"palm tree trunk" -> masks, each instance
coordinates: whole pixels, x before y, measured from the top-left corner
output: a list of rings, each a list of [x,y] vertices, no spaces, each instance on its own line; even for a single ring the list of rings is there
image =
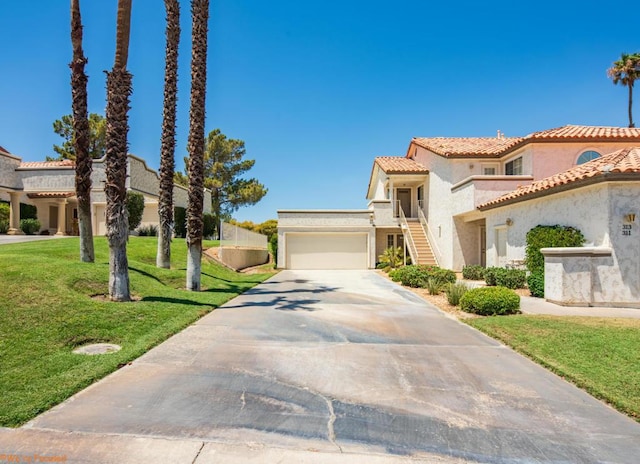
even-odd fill
[[[180,13],[178,0],[165,0],[167,26],[166,27],[166,51],[164,101],[161,149],[160,183],[159,190],[159,203],[158,207],[159,223],[158,246],[156,264],[159,268],[170,268],[171,246],[174,225],[173,204],[173,180],[175,165],[174,157],[175,149],[175,139],[176,121],[178,54],[180,35],[179,17]]]
[[[634,128],[635,126],[632,116],[632,107],[633,99],[632,95],[633,91],[633,81],[632,81],[628,83],[629,95],[628,115],[629,117],[629,128]]]
[[[203,229],[204,171],[204,151],[205,139],[204,134],[205,112],[206,76],[207,32],[209,9],[209,0],[192,0],[192,44],[191,77],[190,128],[188,141],[189,163],[189,179],[187,221],[187,241],[188,251],[186,285],[187,290],[199,291],[201,287],[201,264]]]
[[[126,203],[127,150],[128,118],[129,99],[132,89],[131,81],[132,77],[126,68],[128,53],[131,7],[131,0],[118,0],[118,7],[115,63],[112,71],[107,73],[107,101],[106,116],[107,122],[106,145],[106,179],[105,190],[107,203],[106,208],[106,223],[110,254],[109,295],[113,301],[130,301],[128,265],[126,246],[128,235],[128,217]]]
[[[91,178],[92,168],[92,158],[89,152],[90,138],[90,131],[88,119],[87,100],[87,83],[88,79],[84,71],[87,60],[84,56],[82,47],[83,31],[81,19],[79,0],[71,0],[71,37],[73,52],[73,59],[69,66],[73,72],[71,77],[74,142],[74,149],[76,154],[75,183],[76,196],[78,200],[78,213],[80,240],[80,257],[82,262],[94,262],[94,247],[92,231],[91,200],[90,195],[92,184]]]

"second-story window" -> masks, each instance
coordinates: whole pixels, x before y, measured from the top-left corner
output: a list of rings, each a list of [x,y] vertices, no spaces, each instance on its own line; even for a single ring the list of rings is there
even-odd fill
[[[513,160],[505,164],[505,174],[508,175],[522,175],[523,173],[522,161],[522,157]]]

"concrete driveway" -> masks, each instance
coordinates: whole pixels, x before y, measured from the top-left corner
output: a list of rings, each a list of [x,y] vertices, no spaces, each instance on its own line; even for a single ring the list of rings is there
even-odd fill
[[[210,314],[139,359],[29,423],[13,435],[33,448],[37,434],[45,434],[48,450],[57,450],[52,433],[70,440],[84,437],[117,453],[119,442],[131,447],[132,440],[157,440],[144,449],[163,453],[166,462],[307,462],[484,462],[496,463],[571,462],[636,462],[640,453],[640,425],[495,341],[450,318],[414,295],[371,271],[285,271]],[[169,458],[167,441],[183,447],[184,457]],[[0,434],[0,452],[5,452],[7,437]],[[72,450],[67,462],[75,462]],[[94,462],[84,454],[82,462]]]

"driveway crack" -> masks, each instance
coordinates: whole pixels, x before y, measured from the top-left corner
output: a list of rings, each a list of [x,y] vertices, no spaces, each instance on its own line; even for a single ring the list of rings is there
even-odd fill
[[[341,454],[343,451],[339,444],[337,444],[336,439],[334,427],[335,419],[336,421],[336,416],[333,407],[332,400],[323,396],[324,395],[319,395],[326,401],[329,412],[329,418],[327,426],[327,433],[329,441],[340,450]]]

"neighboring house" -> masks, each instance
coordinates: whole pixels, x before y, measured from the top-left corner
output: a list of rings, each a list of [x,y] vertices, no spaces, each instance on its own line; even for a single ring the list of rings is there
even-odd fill
[[[75,195],[75,163],[69,160],[45,162],[24,162],[19,158],[0,147],[0,200],[10,202],[11,213],[9,234],[19,233],[20,212],[19,203],[35,205],[42,232],[60,235],[78,235],[77,199]],[[129,154],[128,165],[127,189],[144,194],[145,206],[141,226],[158,225],[158,202],[159,180],[157,173],[148,167],[143,159]],[[106,201],[104,190],[104,183],[106,179],[104,158],[93,161],[91,201],[93,214],[92,221],[94,235],[104,235],[106,231],[105,215]],[[187,207],[187,188],[174,184],[174,205],[182,207]],[[204,212],[210,214],[211,204],[210,191],[205,191]]]
[[[278,211],[279,267],[299,269],[374,268],[380,254],[389,246],[405,246],[414,263],[432,263],[458,271],[467,264],[496,265],[519,264],[524,258],[524,230],[518,232],[518,238],[512,237],[508,224],[495,222],[498,213],[488,206],[489,202],[538,181],[618,150],[640,145],[640,129],[567,125],[563,127],[533,133],[523,137],[506,137],[498,132],[497,137],[468,138],[415,138],[411,140],[405,157],[381,157],[375,158],[367,192],[369,206],[367,210],[295,211]],[[558,223],[570,225],[577,210],[573,208],[555,222],[544,209],[530,209],[528,202],[523,202],[521,216],[530,218],[532,225]],[[599,243],[589,230],[584,230],[588,242]],[[600,205],[594,204],[590,209],[599,214]]]

